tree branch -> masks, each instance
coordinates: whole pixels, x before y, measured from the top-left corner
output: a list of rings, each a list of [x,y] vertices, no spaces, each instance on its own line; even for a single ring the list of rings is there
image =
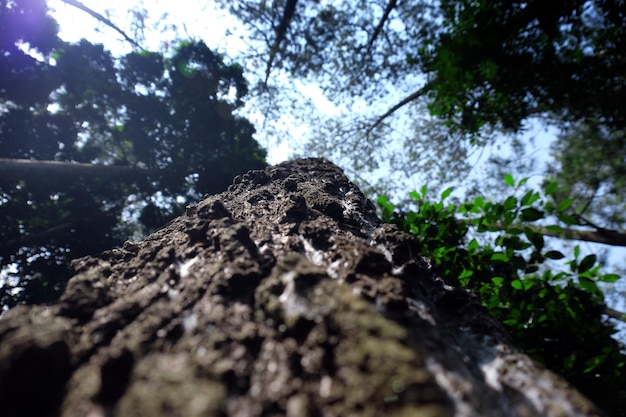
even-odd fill
[[[367,50],[367,54],[369,54],[374,43],[378,37],[391,12],[396,5],[398,0],[390,0],[386,8],[382,17],[374,31],[368,43]]]
[[[401,101],[389,109],[386,113],[381,116],[367,129],[366,134],[367,135],[373,131],[383,120],[390,116],[396,111],[407,104],[417,99],[427,93],[430,89],[432,85],[432,81],[413,93],[405,98]]]
[[[559,233],[542,226],[515,224],[504,227],[501,223],[493,223],[486,226],[506,231],[511,230],[522,230],[528,228],[535,232],[539,233],[545,236],[554,237],[569,240],[577,240],[604,244],[614,246],[626,246],[626,234],[617,231],[601,228],[597,228],[593,230],[570,229],[572,228],[562,229]],[[470,219],[457,219],[458,223],[473,225]]]
[[[289,26],[291,20],[295,13],[296,3],[297,5],[297,0],[288,0],[285,6],[279,25],[275,30],[276,38],[272,47],[270,51],[270,56],[267,64],[265,78],[265,84],[267,84],[273,63],[281,42],[284,40],[286,32]]]
[[[0,252],[6,252],[13,251],[22,247],[32,245],[49,239],[58,233],[75,226],[77,222],[68,222],[49,228],[40,232],[31,234],[17,239],[10,240],[0,243]]]
[[[0,177],[4,180],[36,179],[38,180],[50,178],[57,179],[71,179],[78,176],[89,177],[115,177],[116,179],[129,180],[143,179],[148,175],[157,173],[158,171],[124,166],[82,163],[55,161],[0,158]]]
[[[128,42],[142,50],[146,50],[135,41],[131,38],[122,30],[107,18],[101,14],[86,6],[78,0],[60,0],[63,2],[85,12],[99,21],[103,23],[116,31],[122,35]]]
[[[621,312],[611,308],[605,306],[602,312],[602,314],[604,314],[612,318],[626,323],[626,313]]]

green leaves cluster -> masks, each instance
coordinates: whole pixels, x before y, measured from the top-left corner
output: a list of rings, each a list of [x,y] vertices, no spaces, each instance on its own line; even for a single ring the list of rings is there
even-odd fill
[[[570,0],[545,3],[539,0],[478,2],[470,0],[441,1],[442,26],[431,34],[430,45],[419,50],[423,71],[435,74],[431,107],[433,113],[444,118],[450,126],[475,134],[487,125],[495,125],[517,131],[527,117],[539,113],[550,114],[556,122],[571,121],[596,115],[611,129],[624,128],[623,85],[623,65],[616,62],[623,62],[625,19],[621,2],[613,0],[604,1]]]
[[[496,203],[477,196],[473,201],[457,205],[447,202],[452,190],[445,190],[438,201],[427,200],[427,188],[409,193],[417,209],[400,213],[384,196],[378,199],[385,221],[394,223],[404,230],[416,235],[421,243],[421,253],[430,258],[442,276],[477,293],[490,314],[500,320],[507,328],[520,348],[550,369],[562,375],[607,411],[623,410],[626,403],[626,393],[623,388],[626,377],[626,358],[622,346],[610,336],[616,331],[602,314],[605,308],[603,294],[598,284],[602,282],[615,282],[620,276],[604,272],[595,254],[582,256],[578,245],[571,254],[549,248],[544,235],[556,235],[578,225],[576,217],[567,214],[573,199],[566,199],[555,203],[550,197],[557,189],[556,183],[549,183],[542,193],[532,190],[519,194],[526,180],[517,182],[508,174],[504,179],[514,192]]]

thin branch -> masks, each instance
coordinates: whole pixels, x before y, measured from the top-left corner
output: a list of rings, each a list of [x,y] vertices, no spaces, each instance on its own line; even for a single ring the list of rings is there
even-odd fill
[[[142,50],[146,50],[135,41],[131,38],[121,29],[103,15],[86,6],[78,0],[60,0],[63,2],[85,12],[99,21],[103,23],[116,31],[122,35],[128,42]]]
[[[405,98],[401,101],[392,107],[384,114],[377,119],[366,131],[366,135],[368,135],[381,123],[388,117],[392,115],[397,110],[422,96],[428,92],[432,86],[432,81],[413,93]]]
[[[612,318],[626,323],[626,313],[621,312],[611,308],[605,306],[602,312],[604,314]]]
[[[275,30],[276,38],[272,47],[270,51],[270,56],[266,68],[265,80],[265,84],[267,84],[273,63],[275,58],[277,54],[281,43],[284,39],[291,20],[294,17],[297,0],[288,0],[285,6],[279,25]]]
[[[512,230],[522,230],[528,228],[533,231],[549,237],[555,237],[568,240],[577,240],[604,244],[614,246],[626,246],[626,234],[616,231],[602,228],[598,228],[594,230],[569,229],[563,229],[560,231],[553,231],[543,226],[515,224],[505,226],[500,223],[493,223],[486,226],[505,231]],[[461,224],[473,225],[471,219],[457,219],[456,221]]]
[[[21,238],[5,241],[0,244],[0,252],[6,252],[13,251],[21,247],[33,245],[50,239],[58,233],[74,227],[77,222],[67,222],[39,232],[28,235]]]
[[[384,25],[386,22],[391,12],[395,7],[397,3],[397,0],[390,0],[381,19],[378,24],[373,33],[368,43],[367,50],[367,54],[369,54],[374,43],[380,34]]]

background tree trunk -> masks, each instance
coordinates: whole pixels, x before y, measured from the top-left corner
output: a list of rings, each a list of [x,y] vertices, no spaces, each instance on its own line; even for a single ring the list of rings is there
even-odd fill
[[[50,307],[17,307],[0,319],[0,404],[2,416],[303,416],[600,416],[596,408],[559,378],[541,368],[513,347],[505,332],[470,293],[450,286],[433,272],[412,237],[380,222],[373,206],[336,166],[321,158],[290,162],[237,177],[227,192],[211,196],[141,242],[127,242],[124,247],[73,262],[76,272],[59,303]]]
[[[57,161],[0,158],[0,176],[5,180],[9,179],[45,182],[51,179],[56,180],[72,180],[79,176],[90,178],[98,177],[107,178],[116,181],[129,181],[146,180],[146,176],[157,174],[157,171],[123,166]]]

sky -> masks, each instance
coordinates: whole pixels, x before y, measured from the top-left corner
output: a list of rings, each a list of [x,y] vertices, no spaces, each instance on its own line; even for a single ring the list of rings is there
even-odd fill
[[[175,38],[177,33],[185,37],[202,39],[209,47],[219,52],[232,56],[244,54],[248,47],[244,27],[227,13],[212,9],[210,1],[184,0],[168,1],[144,0],[143,4],[149,11],[150,21],[145,23],[149,29],[141,46],[151,50],[157,50],[167,46],[166,42]],[[61,39],[72,42],[85,38],[94,43],[101,43],[112,52],[120,55],[130,51],[131,47],[119,34],[82,11],[59,0],[48,0],[49,6],[54,9],[53,16],[59,23]],[[535,139],[536,145],[533,152],[536,161],[533,170],[538,174],[531,177],[530,185],[540,186],[544,164],[549,163],[548,151],[556,132],[538,123],[532,123],[527,131],[524,140]],[[261,113],[245,113],[261,132],[257,139],[268,151],[268,162],[274,164],[286,160],[301,144],[293,140],[282,140],[262,134],[263,128],[259,129],[266,121]],[[106,15],[133,38],[132,29],[128,27],[130,19],[127,10],[137,1],[111,0],[82,0],[83,4],[95,11]],[[336,106],[325,98],[320,88],[312,84],[306,85],[298,81],[283,79],[284,83],[299,91],[305,100],[309,100],[318,112],[328,115],[337,115],[346,110]],[[307,137],[308,127],[287,114],[274,122],[276,130],[291,138]],[[507,154],[507,147],[499,145],[474,154],[471,163],[475,166],[471,175],[485,175],[482,171],[489,156]],[[624,265],[625,249],[611,249],[610,259],[613,263]],[[412,178],[401,178],[418,190],[427,178],[416,176]],[[582,242],[580,247],[589,254],[603,247]],[[615,300],[614,307],[625,310],[624,300]],[[376,175],[399,175],[382,168]],[[460,187],[456,195],[462,195],[464,191]],[[626,331],[622,331],[622,340],[626,340]]]

